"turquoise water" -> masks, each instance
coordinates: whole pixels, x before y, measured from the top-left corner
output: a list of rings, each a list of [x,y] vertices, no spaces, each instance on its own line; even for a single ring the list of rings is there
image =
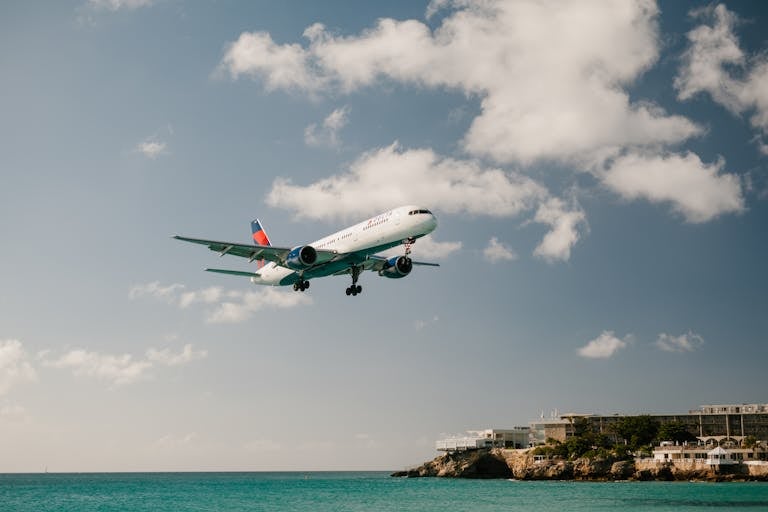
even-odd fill
[[[522,511],[672,511],[679,512],[718,509],[731,511],[748,510],[768,510],[768,483],[706,483],[620,482],[616,483],[488,481],[443,479],[412,479],[390,478],[387,473],[359,472],[355,473],[139,473],[117,474],[0,474],[0,512],[99,511],[318,511]]]

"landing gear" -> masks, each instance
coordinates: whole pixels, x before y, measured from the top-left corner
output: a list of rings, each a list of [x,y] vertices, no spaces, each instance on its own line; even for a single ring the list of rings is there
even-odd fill
[[[294,283],[293,287],[294,291],[300,291],[304,292],[306,290],[310,287],[310,282],[301,278],[298,282]]]
[[[350,295],[355,296],[360,293],[361,293],[362,289],[361,285],[354,285],[356,286],[351,286],[346,289],[346,295],[348,296]]]
[[[362,286],[356,284],[359,278],[361,270],[361,267],[355,266],[351,266],[352,281],[352,285],[346,289],[346,296],[351,296],[349,295],[355,296],[362,292]]]
[[[408,257],[411,253],[411,249],[412,245],[416,242],[415,238],[412,237],[407,239],[403,240],[403,244],[405,247],[405,256]]]

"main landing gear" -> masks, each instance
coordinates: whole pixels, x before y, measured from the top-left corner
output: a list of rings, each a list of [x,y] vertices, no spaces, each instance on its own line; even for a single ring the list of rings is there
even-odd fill
[[[310,282],[301,278],[298,282],[294,283],[293,287],[294,291],[300,291],[304,292],[306,290],[310,287]]]
[[[352,285],[346,289],[346,296],[351,296],[349,295],[355,296],[362,292],[362,286],[356,284],[360,276],[361,268],[357,266],[351,266],[352,281]]]

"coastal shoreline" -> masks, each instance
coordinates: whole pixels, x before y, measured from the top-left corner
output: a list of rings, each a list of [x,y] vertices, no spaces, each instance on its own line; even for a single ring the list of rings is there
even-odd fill
[[[531,449],[500,449],[499,448],[446,453],[417,467],[392,473],[392,477],[430,477],[480,479],[605,481],[687,481],[733,482],[757,481],[768,482],[768,464],[739,464],[718,468],[654,460],[649,458],[622,460],[610,458],[581,458],[570,460],[556,458],[541,460],[534,457]]]

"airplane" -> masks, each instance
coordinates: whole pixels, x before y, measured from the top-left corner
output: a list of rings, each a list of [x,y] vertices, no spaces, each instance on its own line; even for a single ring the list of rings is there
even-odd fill
[[[258,271],[254,272],[210,268],[204,269],[209,272],[248,277],[253,284],[277,286],[293,285],[294,291],[304,291],[309,288],[311,279],[333,275],[351,275],[352,283],[346,290],[346,296],[355,296],[362,292],[362,286],[357,284],[361,273],[366,270],[377,272],[379,276],[390,278],[402,278],[409,275],[414,265],[439,266],[435,263],[413,261],[410,257],[411,247],[417,239],[433,231],[437,225],[437,220],[429,210],[413,205],[406,205],[385,212],[308,244],[291,247],[274,247],[258,218],[251,222],[253,245],[192,238],[175,235],[173,239],[204,245],[223,256],[227,254],[247,258],[249,262],[257,262]],[[376,254],[401,244],[405,246],[405,254],[388,258]]]

